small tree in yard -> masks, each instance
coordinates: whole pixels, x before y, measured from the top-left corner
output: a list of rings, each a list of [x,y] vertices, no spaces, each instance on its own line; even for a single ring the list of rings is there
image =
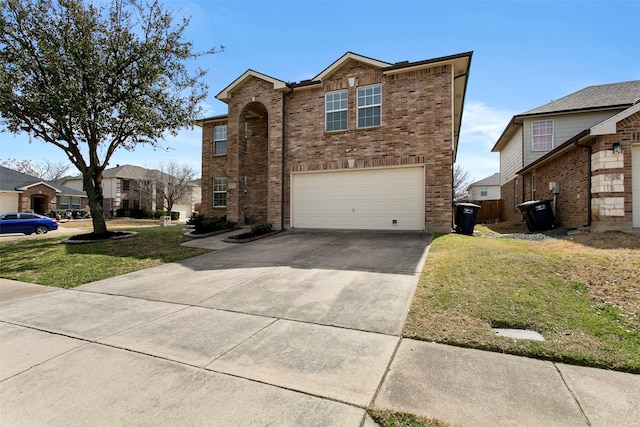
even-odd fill
[[[200,81],[205,73],[201,70],[190,73],[185,66],[187,61],[215,51],[195,53],[191,43],[181,40],[189,20],[175,23],[172,15],[157,1],[142,4],[142,0],[113,0],[109,8],[95,5],[89,0],[0,0],[0,123],[13,133],[26,132],[31,136],[59,147],[81,174],[92,217],[94,234],[106,234],[107,230],[103,207],[102,175],[115,151],[122,148],[133,151],[138,144],[149,144],[155,147],[168,133],[174,135],[182,128],[192,123],[200,114],[199,102],[206,96],[206,85]]]
[[[460,165],[454,165],[453,174],[453,200],[456,201],[460,200],[467,196],[467,189],[470,184],[469,172],[464,170]]]
[[[175,203],[179,201],[190,192],[189,181],[193,181],[197,173],[192,167],[186,164],[180,164],[174,161],[165,163],[161,163],[156,166],[154,170],[154,180],[156,184],[157,191],[160,193],[167,208],[168,215],[170,215]]]

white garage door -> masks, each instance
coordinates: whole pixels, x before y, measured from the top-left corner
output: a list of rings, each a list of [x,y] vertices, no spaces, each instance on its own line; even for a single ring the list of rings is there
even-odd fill
[[[420,166],[416,167],[339,171],[335,172],[299,173],[292,175],[292,213],[292,227],[299,228],[370,229],[399,230],[424,230],[424,168]]]

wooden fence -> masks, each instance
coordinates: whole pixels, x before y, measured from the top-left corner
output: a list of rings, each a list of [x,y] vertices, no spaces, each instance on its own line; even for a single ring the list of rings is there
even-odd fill
[[[503,205],[502,200],[485,200],[481,201],[472,201],[468,202],[481,206],[477,214],[476,219],[476,224],[489,223],[493,223],[500,222],[502,218],[502,207]]]

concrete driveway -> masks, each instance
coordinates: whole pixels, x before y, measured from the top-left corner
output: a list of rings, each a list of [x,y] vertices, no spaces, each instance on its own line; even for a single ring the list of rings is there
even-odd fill
[[[0,414],[3,425],[214,425],[343,426],[374,425],[363,409],[373,402],[400,342],[400,334],[427,251],[431,236],[421,232],[289,232],[247,244],[229,245],[224,249],[187,260],[84,285],[73,290],[36,289],[19,283],[13,293],[6,284],[0,315],[0,339],[3,344],[0,375]]]

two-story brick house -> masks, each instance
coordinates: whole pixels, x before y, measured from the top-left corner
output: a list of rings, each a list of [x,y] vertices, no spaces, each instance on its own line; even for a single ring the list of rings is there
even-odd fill
[[[640,228],[640,195],[636,188],[640,182],[640,80],[620,83],[591,86],[534,109],[513,117],[491,151],[500,153],[501,194],[504,207],[503,220],[522,219],[516,205],[529,200],[553,200],[558,225],[570,227],[589,227],[594,230]]]
[[[311,80],[290,84],[249,69],[219,93],[216,98],[228,104],[228,114],[204,119],[197,123],[202,129],[202,214],[214,216],[225,216],[239,224],[270,223],[276,228],[381,229],[450,232],[452,219],[452,165],[455,160],[472,52],[416,62],[388,63],[348,52]]]

